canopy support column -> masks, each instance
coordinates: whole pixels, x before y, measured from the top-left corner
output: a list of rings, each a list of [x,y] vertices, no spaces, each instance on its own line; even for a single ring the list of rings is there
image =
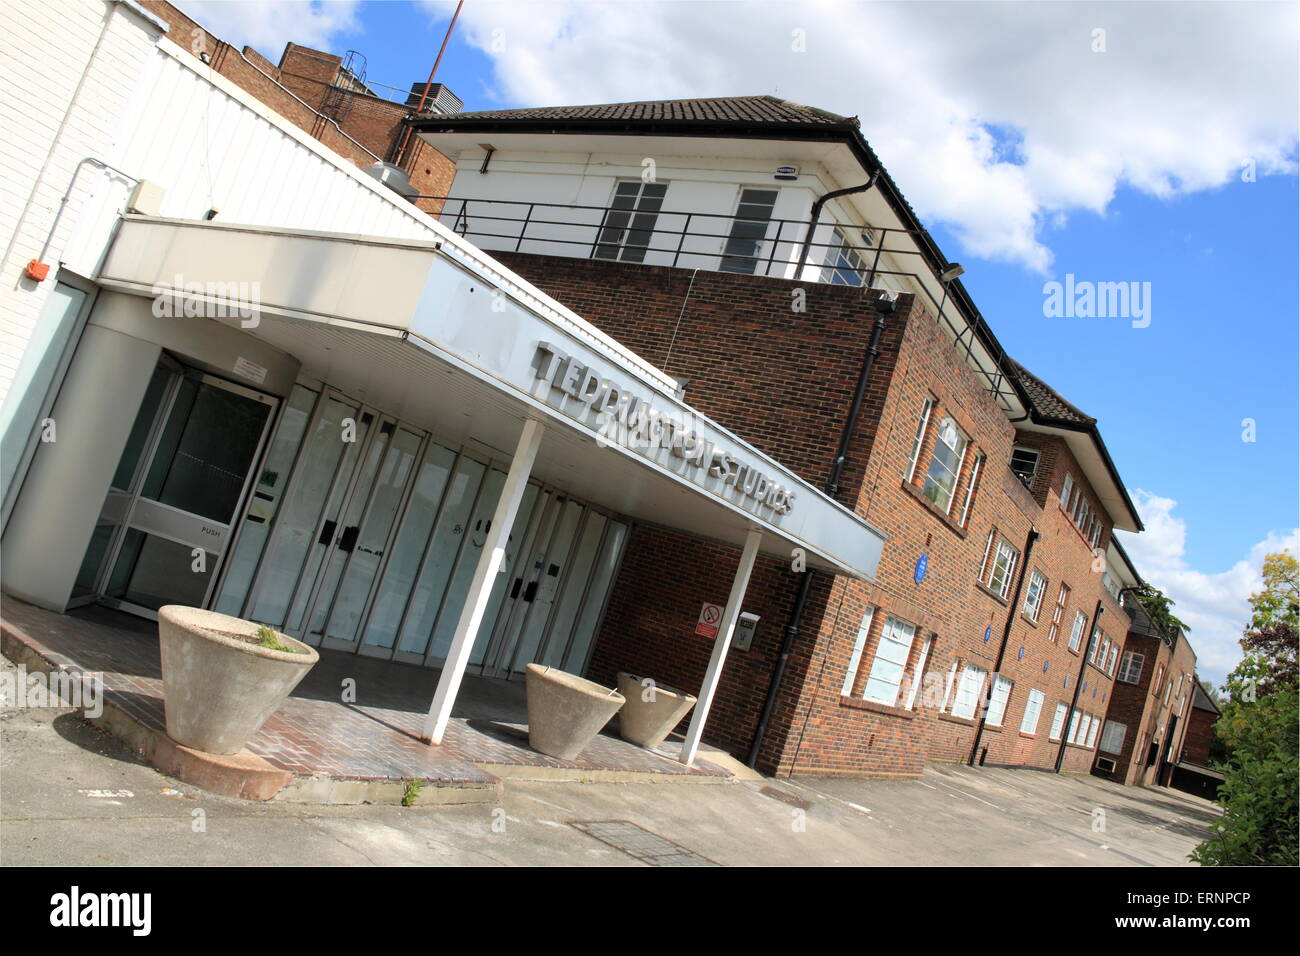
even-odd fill
[[[524,423],[501,495],[492,517],[488,531],[435,693],[431,706],[423,726],[422,739],[431,744],[441,744],[497,574],[501,566],[509,533],[514,523],[544,431],[541,422],[530,419]]]
[[[720,622],[711,657],[688,729],[679,759],[688,766],[693,764],[699,747],[703,730],[720,677],[756,557],[762,535],[758,529],[751,529],[748,534],[734,578],[730,594]]]

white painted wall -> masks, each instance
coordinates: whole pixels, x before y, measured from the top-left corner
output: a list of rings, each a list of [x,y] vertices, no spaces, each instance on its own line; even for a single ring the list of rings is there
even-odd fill
[[[9,0],[0,41],[0,202],[0,236],[5,244],[0,267],[0,400],[17,380],[23,356],[54,281],[36,283],[22,277],[28,261],[38,258],[54,266],[87,197],[93,190],[94,169],[78,166],[85,156],[104,158],[111,150],[116,130],[143,63],[153,55],[155,42],[164,32],[155,20],[129,4],[99,0],[54,3],[46,0]],[[63,216],[57,215],[72,184]]]
[[[480,172],[484,153],[470,150],[457,159],[457,173],[441,221],[484,249],[591,258],[605,211],[612,204],[617,182],[643,178],[642,156],[633,154],[496,151],[486,174]],[[794,277],[812,203],[817,196],[838,187],[820,166],[802,166],[797,182],[783,182],[773,179],[773,164],[766,160],[746,161],[702,156],[656,157],[655,180],[668,185],[644,264],[716,270],[744,187],[779,191],[756,273],[785,278]],[[804,273],[807,282],[829,277],[823,268],[830,244],[836,223],[848,227],[851,241],[858,241],[865,224],[847,204],[831,201],[824,209]],[[881,258],[881,270],[902,271],[887,253]],[[906,283],[885,279],[877,285],[901,291]],[[534,207],[528,225],[529,203],[553,203],[568,208]],[[684,240],[672,233],[687,231]]]

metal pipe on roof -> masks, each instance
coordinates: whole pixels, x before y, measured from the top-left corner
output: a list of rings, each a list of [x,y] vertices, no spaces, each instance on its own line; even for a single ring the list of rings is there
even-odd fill
[[[812,240],[823,206],[832,199],[846,195],[864,192],[872,188],[880,177],[880,170],[878,166],[867,182],[858,186],[845,188],[825,193],[814,201],[811,208],[809,225],[802,246],[799,260],[795,275],[796,279],[800,278],[810,251]]]

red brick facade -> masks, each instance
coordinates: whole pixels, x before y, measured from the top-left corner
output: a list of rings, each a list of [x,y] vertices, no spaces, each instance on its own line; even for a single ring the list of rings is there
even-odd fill
[[[1108,721],[1124,725],[1123,743],[1118,753],[1104,752],[1103,756],[1114,759],[1117,765],[1112,772],[1096,767],[1094,774],[1128,784],[1167,784],[1169,773],[1165,763],[1181,761],[1191,714],[1198,713],[1191,705],[1195,690],[1195,655],[1182,633],[1175,634],[1173,642],[1159,635],[1140,611],[1127,637],[1119,675],[1130,679],[1116,681],[1113,700],[1106,716]],[[1142,655],[1141,663],[1131,659],[1131,655]],[[1208,737],[1204,753],[1208,761]]]
[[[893,313],[881,313],[875,291],[745,276],[523,254],[500,254],[509,266],[672,375],[689,380],[687,401],[820,487],[829,473],[874,322],[883,318],[884,330],[837,497],[888,535],[875,582],[817,575],[758,764],[769,772],[917,774],[927,760],[966,761],[975,743],[977,720],[951,714],[966,664],[993,674],[1004,633],[1011,622],[1000,674],[1013,682],[1001,726],[985,725],[975,758],[991,764],[1052,768],[1062,745],[1048,734],[1058,703],[1071,704],[1084,667],[1077,709],[1099,725],[1081,746],[1066,744],[1063,769],[1088,772],[1112,689],[1118,647],[1102,669],[1083,662],[1095,609],[1102,606],[1098,627],[1106,639],[1127,629],[1128,615],[1104,588],[1091,545],[1057,503],[1066,473],[1104,516],[1061,436],[1017,431],[919,302],[902,295]],[[688,689],[700,686],[710,642],[691,636],[699,602],[726,597],[736,552],[682,535],[642,527],[630,544],[589,672],[599,681],[626,667]],[[782,562],[763,558],[757,566],[743,607],[762,616],[753,648],[730,654],[705,739],[743,757],[751,742],[799,580]],[[915,627],[894,707],[863,698],[889,616]],[[938,508],[921,492],[943,420],[950,420],[968,440],[948,509]],[[1021,554],[1002,596],[979,582],[991,533]],[[1042,452],[1031,492],[1007,466],[1016,443]],[[1036,622],[1021,611],[1031,572],[1046,576]],[[867,607],[875,607],[847,694],[841,694]],[[1044,695],[1032,734],[1019,732],[1030,690]],[[1048,638],[1061,583],[1070,588],[1058,633]],[[913,448],[926,398],[933,404],[913,474]],[[910,680],[928,646],[923,682],[909,708]],[[1086,614],[1080,649],[1068,649],[1075,612]],[[961,521],[976,455],[983,457],[966,521]],[[1032,527],[1039,534],[1021,581],[1027,535]],[[791,309],[796,288],[806,294],[806,312]],[[915,568],[924,553],[929,567],[918,585]]]

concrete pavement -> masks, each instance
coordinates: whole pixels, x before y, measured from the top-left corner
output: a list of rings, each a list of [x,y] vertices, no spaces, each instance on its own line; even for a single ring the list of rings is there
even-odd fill
[[[1097,779],[1026,771],[936,767],[914,781],[813,778],[743,781],[726,784],[590,783],[507,780],[495,804],[452,806],[318,806],[248,802],[211,795],[163,776],[68,709],[0,709],[0,864],[130,864],[629,865],[694,863],[820,865],[1183,865],[1216,811],[1211,804],[1175,792],[1122,788]],[[585,832],[572,824],[594,821],[627,821]]]

